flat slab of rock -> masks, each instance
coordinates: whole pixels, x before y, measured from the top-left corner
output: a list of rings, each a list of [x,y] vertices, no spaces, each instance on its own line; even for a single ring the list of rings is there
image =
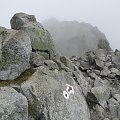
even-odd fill
[[[82,94],[82,92],[80,88],[77,85],[71,76],[71,75],[66,72],[62,71],[61,72],[57,70],[51,71],[43,67],[40,67],[38,71],[34,73],[30,79],[21,85],[22,90],[24,94],[27,98],[28,99],[31,111],[30,116],[31,116],[35,119],[38,119],[43,120],[41,119],[50,120],[90,120],[89,110],[88,109],[87,104]],[[75,91],[70,94],[64,91],[68,90],[67,89],[67,85],[71,85]],[[67,97],[64,97],[64,93],[66,93],[65,96]]]
[[[100,103],[101,102],[108,100],[110,96],[110,90],[107,85],[101,85],[103,86],[93,87],[91,90],[91,92],[96,96]]]

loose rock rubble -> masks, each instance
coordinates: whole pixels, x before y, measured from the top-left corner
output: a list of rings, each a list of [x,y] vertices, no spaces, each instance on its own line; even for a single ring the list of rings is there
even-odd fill
[[[112,120],[119,120],[120,116],[120,104],[119,100],[120,94],[120,72],[119,63],[120,51],[117,50],[114,52],[112,51],[107,51],[104,49],[98,49],[96,50],[87,52],[84,56],[79,58],[75,57],[76,56],[71,57],[71,61],[81,70],[88,83],[88,88],[89,88],[87,92],[89,92],[95,95],[96,99],[97,100],[91,100],[94,99],[90,96],[88,95],[86,95],[86,96],[87,101],[89,97],[88,105],[91,108],[92,105],[91,114],[91,120],[107,120],[105,119]],[[117,98],[115,97],[116,95],[117,97]],[[117,51],[117,54],[116,52]],[[91,97],[91,99],[90,98]]]

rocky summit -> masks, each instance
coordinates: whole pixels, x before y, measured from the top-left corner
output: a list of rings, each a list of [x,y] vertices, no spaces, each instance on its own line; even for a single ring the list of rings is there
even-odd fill
[[[36,19],[34,15],[30,15],[23,13],[16,13],[10,21],[11,25],[11,29],[7,29],[3,27],[0,27],[0,120],[119,120],[120,116],[120,53],[119,49],[114,52],[110,49],[106,49],[110,43],[101,40],[99,45],[99,49],[94,50],[86,52],[83,57],[72,56],[71,58],[67,58],[67,57],[57,53],[53,43],[53,40],[50,34]]]

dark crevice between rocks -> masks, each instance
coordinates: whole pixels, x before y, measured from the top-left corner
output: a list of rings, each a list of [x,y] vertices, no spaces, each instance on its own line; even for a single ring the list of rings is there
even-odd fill
[[[34,120],[40,120],[38,119],[39,115],[37,111],[37,110],[40,111],[36,108],[39,107],[35,105],[39,105],[39,102],[35,95],[32,93],[33,92],[28,89],[29,93],[32,97],[30,98],[33,98],[32,101],[33,99],[32,103],[33,103],[32,105],[30,100],[29,102],[29,100],[22,90],[21,91],[21,92],[26,98],[28,102],[28,114],[29,118],[34,118]]]
[[[51,59],[50,52],[47,50],[43,50],[33,49],[32,47],[32,52],[34,52],[38,51],[42,53],[43,51],[43,53],[47,53],[49,57],[49,59]]]
[[[9,84],[15,84],[19,85],[30,78],[28,77],[32,77],[31,76],[36,70],[32,67],[30,67],[30,68],[24,71],[19,77],[14,80],[0,80],[0,87],[9,86],[11,85]]]
[[[101,120],[101,118],[97,112],[95,107],[97,105],[103,108],[102,109],[104,109],[104,112],[108,117],[110,112],[108,107],[105,107],[105,108],[99,102],[95,96],[92,92],[87,92],[87,94],[85,98],[86,98],[86,101],[90,110],[90,113],[91,114],[90,117],[91,117],[91,120]],[[108,106],[108,105],[107,106]],[[96,116],[97,115],[97,116]],[[96,117],[95,116],[96,116]]]
[[[86,98],[87,103],[90,110],[94,110],[96,105],[97,105],[101,106],[105,111],[105,108],[100,104],[95,96],[92,92],[87,92],[87,94],[85,98]]]
[[[80,84],[77,79],[76,75],[73,73],[72,74],[73,78],[75,82],[79,85],[80,85]]]

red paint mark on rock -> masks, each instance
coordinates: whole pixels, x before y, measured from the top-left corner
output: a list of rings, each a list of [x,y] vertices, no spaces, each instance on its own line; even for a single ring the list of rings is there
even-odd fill
[[[66,84],[67,88],[66,87],[66,91],[63,91],[63,96],[67,99],[69,99],[69,97],[71,93],[74,94],[74,91],[73,86]]]
[[[70,87],[69,85],[68,91],[70,92],[72,89],[71,85]]]

